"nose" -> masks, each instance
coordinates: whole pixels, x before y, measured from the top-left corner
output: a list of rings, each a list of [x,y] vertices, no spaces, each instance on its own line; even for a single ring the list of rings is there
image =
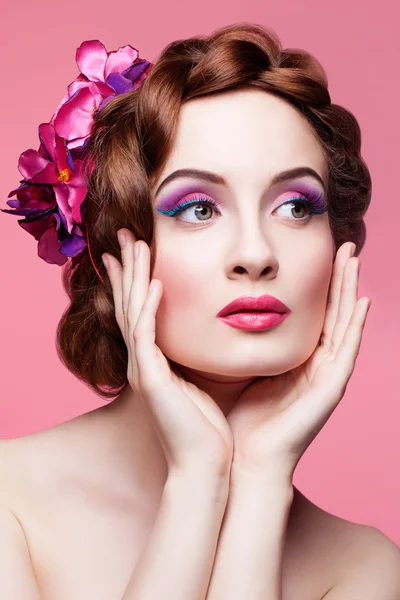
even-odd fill
[[[254,227],[254,222],[252,227],[241,228],[233,245],[233,250],[229,252],[229,259],[227,265],[227,274],[231,279],[247,277],[249,279],[255,281],[261,278],[271,279],[275,277],[279,269],[279,265],[275,251],[266,231],[259,227]]]

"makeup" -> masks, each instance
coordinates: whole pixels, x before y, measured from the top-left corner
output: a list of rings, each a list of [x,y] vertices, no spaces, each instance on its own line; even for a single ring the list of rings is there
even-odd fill
[[[290,204],[303,204],[307,211],[307,219],[294,217],[290,220],[303,221],[308,220],[309,215],[321,214],[327,211],[327,204],[324,194],[321,190],[302,181],[291,184],[291,189],[283,193],[288,198],[284,201],[279,203],[272,208],[272,212],[282,206],[287,205],[290,209]],[[158,212],[167,216],[174,217],[181,212],[190,206],[199,205],[212,206],[215,210],[220,206],[208,195],[198,190],[199,184],[192,184],[176,190],[162,200],[157,208]],[[199,223],[205,222],[200,220]],[[282,193],[278,195],[281,197]]]
[[[173,217],[179,212],[190,206],[201,204],[206,206],[210,205],[214,207],[214,208],[218,208],[218,204],[208,196],[204,194],[199,194],[197,191],[192,193],[186,194],[185,193],[181,201],[181,192],[175,202],[168,197],[168,203],[162,205],[161,207],[157,208],[158,212],[169,217]]]
[[[217,317],[222,321],[235,328],[251,330],[264,330],[269,329],[281,323],[288,317],[290,313],[260,312],[243,312],[241,313],[235,313],[222,317]]]
[[[323,214],[328,208],[326,199],[324,193],[317,187],[310,185],[303,181],[292,183],[288,191],[282,193],[290,195],[289,199],[273,207],[273,210],[289,201],[300,201],[298,202],[304,201],[310,205],[310,212],[313,214]]]
[[[274,296],[265,294],[257,297],[244,295],[237,298],[230,302],[217,313],[217,317],[233,327],[242,329],[261,330],[268,329],[279,324],[289,315],[291,311],[284,303]]]
[[[180,208],[184,205],[189,204],[189,200],[194,204],[199,203],[200,200],[205,199],[217,207],[217,204],[205,193],[201,190],[199,184],[193,182],[193,183],[177,189],[172,192],[164,199],[160,201],[158,206],[156,207],[157,211],[168,216],[174,216],[178,210]]]
[[[251,311],[254,312],[266,312],[264,311],[279,313],[283,314],[291,311],[284,303],[274,296],[263,294],[264,295],[257,296],[243,295],[233,300],[220,310],[217,315],[219,317],[224,317],[234,313]]]

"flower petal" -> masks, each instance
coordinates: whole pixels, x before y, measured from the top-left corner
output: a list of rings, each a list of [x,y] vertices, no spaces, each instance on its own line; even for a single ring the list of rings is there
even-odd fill
[[[43,123],[39,125],[38,133],[40,141],[45,153],[49,160],[55,161],[55,133],[53,124],[49,123]]]
[[[81,237],[84,237],[85,235],[82,229],[79,225],[75,224],[73,229],[73,233],[75,233]]]
[[[57,223],[57,231],[63,226],[64,229],[67,230],[67,220],[64,214],[59,206],[58,207],[58,212],[54,213]]]
[[[86,189],[81,186],[76,187],[72,186],[69,186],[69,196],[68,201],[70,206],[72,210],[72,214],[73,218],[76,223],[81,223],[82,221],[81,210],[81,206],[85,199],[86,195]]]
[[[112,87],[116,94],[117,95],[127,92],[132,90],[132,84],[130,80],[124,77],[119,73],[111,73],[107,78],[107,84]]]
[[[21,154],[18,164],[18,168],[24,179],[40,183],[54,183],[58,180],[55,168],[55,164],[46,160],[36,151],[32,149],[30,149]]]
[[[73,257],[81,253],[85,249],[87,245],[83,237],[74,232],[73,232],[61,243],[61,250],[65,256]]]
[[[32,219],[40,219],[45,218],[48,214],[52,212],[53,209],[48,209],[44,210],[40,209],[20,208],[18,207],[13,210],[9,209],[0,209],[3,212],[19,216],[23,216],[29,219],[32,217]],[[6,203],[11,206],[9,202]],[[19,201],[14,201],[17,202]]]
[[[34,211],[42,212],[54,209],[56,206],[56,202],[48,187],[35,185],[24,185],[10,193],[9,197],[15,193],[17,196],[17,200],[11,200],[7,201],[8,205],[21,210],[22,212],[13,211],[13,214],[30,214]]]
[[[17,208],[18,209],[22,207],[24,205],[17,199],[13,199],[15,200],[9,200],[5,203],[8,205],[13,208]],[[2,208],[3,212],[6,212],[7,212],[11,214],[16,214],[15,211],[11,210],[8,210],[4,211]]]
[[[66,97],[64,102],[65,102],[73,96],[77,91],[83,87],[87,87],[91,82],[89,82],[87,78],[83,75],[79,74],[77,78],[68,85]]]
[[[49,161],[42,157],[37,151],[32,149],[28,149],[20,155],[18,163],[18,168],[21,174],[25,179],[29,179],[45,168],[49,162]]]
[[[49,162],[45,168],[40,172],[30,179],[31,182],[36,183],[48,184],[52,185],[57,182],[58,182],[58,178],[55,163]]]
[[[51,264],[64,265],[68,258],[60,252],[61,245],[58,239],[55,227],[55,222],[54,215],[50,215],[49,218],[38,221],[27,222],[23,221],[18,221],[19,225],[29,233],[34,236],[36,240],[39,240],[38,247],[38,256]]]
[[[87,136],[84,137],[75,139],[67,142],[67,147],[72,150],[83,150],[90,142],[90,138]]]
[[[98,111],[102,110],[107,104],[115,98],[115,95],[111,95],[104,99],[102,101],[99,106]]]
[[[61,137],[57,135],[56,142],[56,162],[58,171],[62,171],[68,169],[70,169],[70,165],[68,164],[67,157],[68,151],[65,140]]]
[[[123,76],[133,82],[137,80],[148,70],[150,71],[152,67],[152,63],[144,59],[142,59],[133,64],[122,73]]]
[[[93,121],[93,112],[96,107],[96,99],[89,88],[85,87],[77,91],[75,95],[70,98],[60,109],[55,119],[54,124],[56,133],[69,142],[77,138],[83,138],[89,135]]]
[[[82,74],[92,81],[105,81],[104,70],[107,59],[107,52],[103,44],[98,40],[92,40],[88,41],[84,41],[76,51],[76,62]]]
[[[17,188],[13,189],[8,195],[7,197],[9,198],[22,190],[24,190],[30,186],[31,185],[27,183],[22,180],[20,183],[22,184]]]
[[[61,251],[61,245],[59,241],[55,227],[51,226],[43,233],[39,240],[38,247],[38,256],[43,259],[50,264],[56,264],[61,266],[67,262],[67,258]]]
[[[119,48],[117,51],[112,51],[109,55],[106,62],[104,72],[104,80],[107,80],[108,76],[112,73],[122,72],[124,70],[128,67],[138,58],[139,54],[138,50],[130,45],[128,45]]]
[[[72,210],[69,204],[68,200],[69,196],[69,191],[68,186],[65,182],[61,182],[54,185],[54,189],[56,197],[57,203],[65,216],[66,220],[66,226],[68,233],[71,233],[73,227],[73,223]]]
[[[20,226],[33,236],[37,240],[41,239],[40,238],[47,229],[52,226],[51,223],[54,223],[54,219],[51,214],[47,217],[49,218],[37,220],[27,221],[22,220],[18,222]]]

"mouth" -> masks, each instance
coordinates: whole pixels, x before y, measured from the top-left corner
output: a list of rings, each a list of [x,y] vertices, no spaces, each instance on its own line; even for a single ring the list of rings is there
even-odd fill
[[[272,313],[272,312],[276,313],[278,312],[277,311],[263,310],[243,309],[241,309],[239,310],[230,312],[225,315],[226,316],[233,315],[231,314],[250,313],[258,314],[265,313]],[[278,314],[282,314],[280,313],[278,313]]]
[[[233,312],[219,317],[223,322],[230,326],[238,329],[255,330],[266,330],[276,326],[283,322],[289,316],[289,312],[281,313],[263,310],[257,311],[245,309],[247,310]]]
[[[267,295],[263,295],[258,297],[248,296],[242,296],[234,300],[224,307],[217,315],[219,317],[225,317],[234,314],[250,313],[253,314],[266,314],[270,313],[283,315],[289,313],[290,309],[282,302],[273,296]]]

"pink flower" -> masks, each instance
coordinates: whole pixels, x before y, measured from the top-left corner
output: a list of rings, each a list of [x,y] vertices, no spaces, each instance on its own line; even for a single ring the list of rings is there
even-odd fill
[[[107,52],[103,44],[99,40],[84,41],[76,51],[76,61],[81,74],[68,86],[68,90],[55,112],[51,120],[58,135],[66,140],[69,149],[82,147],[90,133],[92,125],[96,112],[117,95],[137,88],[147,76],[147,72],[153,66],[147,61],[139,58],[138,50],[129,45],[120,48],[116,51]]]
[[[71,233],[67,232],[65,216],[59,211],[52,187],[48,185],[22,182],[18,189],[10,191],[8,198],[16,195],[17,199],[6,201],[13,210],[7,209],[1,209],[2,212],[26,217],[18,221],[19,225],[38,240],[38,256],[51,264],[63,265],[69,257],[77,256],[86,246],[83,231],[78,225],[74,224]]]
[[[87,245],[82,227],[84,216],[84,201],[88,190],[84,175],[86,166],[89,179],[94,165],[83,161],[84,150],[89,142],[92,125],[98,111],[117,95],[134,90],[141,85],[153,65],[149,62],[139,58],[137,50],[129,45],[109,53],[99,40],[84,41],[76,51],[76,59],[80,72],[77,78],[69,85],[66,93],[49,123],[42,123],[39,127],[40,146],[38,150],[28,149],[20,155],[18,167],[23,179],[20,186],[9,193],[8,198],[16,195],[16,199],[6,201],[12,210],[0,209],[3,212],[26,217],[17,223],[38,240],[38,255],[49,263],[61,265],[84,250]]]
[[[86,186],[83,176],[84,163],[81,159],[73,161],[69,150],[64,139],[56,134],[53,123],[44,123],[39,126],[39,136],[41,143],[39,151],[29,149],[21,154],[18,165],[19,171],[27,182],[47,184],[51,185],[54,191],[56,201],[61,213],[65,218],[66,226],[68,233],[72,233],[73,222],[82,223],[81,207],[86,195]]]

